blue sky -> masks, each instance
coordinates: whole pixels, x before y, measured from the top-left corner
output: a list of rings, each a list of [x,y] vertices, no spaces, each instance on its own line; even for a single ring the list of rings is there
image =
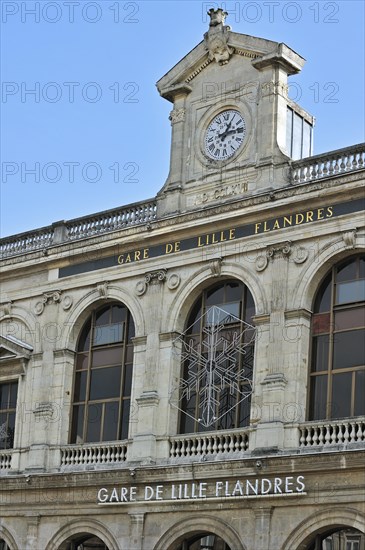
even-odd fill
[[[291,77],[290,96],[317,118],[313,147],[315,154],[343,147],[364,141],[364,5],[363,1],[305,1],[207,2],[185,1],[87,1],[2,1],[2,85],[1,108],[2,113],[1,150],[2,179],[1,184],[1,235],[5,236],[48,225],[55,221],[77,217],[155,196],[166,180],[169,165],[170,131],[169,115],[171,104],[159,96],[154,83],[201,40],[208,27],[207,9],[222,6],[230,13],[226,21],[234,31],[284,42],[308,60],[301,74]]]

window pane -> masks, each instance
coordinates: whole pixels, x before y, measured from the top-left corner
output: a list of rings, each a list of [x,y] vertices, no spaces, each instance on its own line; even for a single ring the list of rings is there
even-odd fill
[[[319,420],[327,418],[326,417],[327,387],[327,375],[323,376],[318,376],[312,377],[311,382],[311,389],[310,420]]]
[[[359,416],[365,415],[365,371],[359,371],[355,373],[356,378],[355,379],[355,394],[354,415]]]
[[[125,372],[124,376],[125,376],[124,382],[123,393],[123,397],[126,397],[131,395],[132,375],[132,365],[126,365],[125,368]]]
[[[121,439],[128,439],[129,423],[130,403],[130,399],[127,399],[122,401],[122,420]]]
[[[131,339],[131,338],[135,337],[135,327],[134,322],[131,315],[129,315],[128,326],[128,333],[127,338],[129,342]]]
[[[15,413],[13,412],[8,414],[8,418],[7,439],[7,443],[6,448],[13,448],[14,444],[15,424]]]
[[[225,301],[228,302],[232,302],[241,301],[243,292],[242,286],[237,282],[230,282],[225,285],[226,294],[225,297]]]
[[[359,259],[359,278],[365,278],[365,257]]]
[[[73,412],[71,432],[71,443],[76,443],[76,444],[84,442],[83,437],[83,431],[84,409],[84,405],[78,405],[73,407]]]
[[[101,428],[102,408],[102,404],[92,404],[88,406],[87,434],[86,437],[86,442],[96,442],[101,440]]]
[[[311,156],[311,125],[303,119],[303,144],[302,157],[306,157]]]
[[[340,282],[349,281],[356,279],[356,271],[357,263],[356,259],[351,259],[345,263],[340,266],[337,271],[336,278],[336,282]]]
[[[95,350],[92,355],[92,367],[104,366],[117,364],[121,364],[123,359],[123,348],[118,346],[119,347],[112,347],[106,348],[99,350]]]
[[[119,397],[120,395],[121,367],[112,367],[96,369],[91,371],[90,394],[90,400],[95,400]]]
[[[222,285],[217,288],[212,289],[207,291],[206,306],[210,306],[219,304],[224,302],[224,286]]]
[[[245,316],[244,318],[245,322],[249,323],[250,324],[254,324],[252,320],[252,318],[255,314],[255,306],[253,298],[251,293],[250,293],[247,288],[246,295],[246,303]]]
[[[326,370],[328,370],[329,339],[330,339],[329,335],[324,335],[322,336],[314,337],[312,347],[312,372],[316,372]]]
[[[240,403],[239,420],[239,427],[244,427],[249,425],[250,417],[250,408],[251,400],[249,397]]]
[[[86,324],[81,334],[78,345],[78,351],[88,351],[89,349],[90,341],[91,321],[90,319]]]
[[[8,408],[9,396],[9,384],[1,384],[0,387],[0,409],[6,409]]]
[[[332,278],[332,273],[330,273],[325,279],[321,286],[316,298],[314,308],[314,313],[319,313],[326,312],[330,311],[331,307],[331,292],[332,284],[331,286]]]
[[[334,336],[334,348],[333,367],[334,369],[347,368],[357,366],[363,366],[365,363],[365,330],[356,330],[347,332],[337,333]]]
[[[365,307],[358,307],[347,310],[335,312],[335,323],[334,330],[341,330],[365,326]]]
[[[291,156],[292,150],[292,129],[293,121],[292,123],[293,115],[293,110],[289,108],[287,108],[287,113],[286,134],[286,149],[288,153],[289,156]]]
[[[347,373],[343,373],[337,374],[332,377],[332,388],[331,411],[331,418],[340,418],[347,417],[351,416],[351,393],[352,375],[352,371]]]
[[[97,326],[109,324],[110,320],[110,306],[106,306],[106,307],[98,311],[96,315],[95,325]]]
[[[105,403],[104,421],[103,436],[103,441],[113,441],[118,439],[118,430],[119,408],[119,403],[117,402]]]
[[[126,308],[122,306],[117,305],[112,307],[112,315],[111,322],[114,323],[120,323],[126,320],[127,313],[127,309]]]
[[[78,370],[87,369],[88,367],[89,353],[80,353],[77,355],[77,359],[76,368]]]
[[[88,371],[83,371],[81,372],[77,372],[75,378],[74,398],[74,402],[85,401],[86,395],[87,372]]]
[[[293,129],[293,141],[292,158],[295,160],[302,158],[302,118],[295,113],[294,112]]]
[[[94,345],[98,346],[108,344],[110,344],[123,341],[123,331],[124,323],[117,323],[119,324],[114,324],[95,327],[94,332]]]
[[[223,324],[230,323],[234,323],[238,321],[231,316],[239,318],[240,312],[240,302],[236,302],[234,303],[228,303],[220,304],[215,308],[209,308],[206,315],[205,320],[206,325],[217,325],[223,323]]]
[[[360,280],[356,280],[356,281],[340,283],[336,285],[336,303],[339,304],[347,303],[365,300],[365,280],[364,279]]]
[[[315,314],[313,317],[313,328],[312,330],[314,335],[316,334],[329,333],[330,331],[330,312],[326,313]]]
[[[189,400],[183,399],[182,404],[182,409],[188,414],[181,414],[181,420],[180,424],[181,428],[180,431],[183,433],[191,433],[195,431],[195,424],[194,420],[195,416],[196,394],[193,392]]]
[[[9,407],[10,409],[14,409],[16,408],[17,398],[18,383],[17,382],[15,383],[10,384],[10,392]]]

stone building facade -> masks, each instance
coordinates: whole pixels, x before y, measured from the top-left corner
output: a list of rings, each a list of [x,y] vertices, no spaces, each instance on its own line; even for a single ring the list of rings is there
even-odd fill
[[[171,162],[168,179],[156,198],[2,239],[2,281],[0,310],[0,549],[92,550],[359,550],[364,547],[364,459],[365,431],[364,388],[365,374],[364,341],[365,320],[364,143],[312,157],[312,117],[287,97],[287,77],[300,71],[305,60],[284,44],[232,32],[226,24],[223,10],[210,10],[211,24],[203,40],[157,83],[161,96],[173,104],[170,118],[172,129]]]

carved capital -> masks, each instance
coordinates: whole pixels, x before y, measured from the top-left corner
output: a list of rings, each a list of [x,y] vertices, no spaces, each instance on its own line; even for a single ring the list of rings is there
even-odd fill
[[[267,257],[271,260],[273,260],[278,257],[281,258],[288,258],[290,255],[292,251],[291,246],[291,242],[289,241],[284,242],[286,243],[280,243],[274,246],[268,247],[266,253]]]
[[[179,122],[183,122],[185,120],[185,116],[186,110],[183,108],[179,108],[181,109],[175,109],[170,112],[169,119],[171,122],[171,124],[174,124]]]
[[[145,280],[146,284],[157,284],[165,281],[166,279],[167,269],[162,268],[162,269],[154,271],[149,272],[145,274]]]
[[[46,305],[52,304],[56,304],[60,303],[61,299],[61,296],[62,292],[58,290],[54,291],[44,293],[42,299],[36,303],[33,310],[36,315],[41,315],[43,312]]]

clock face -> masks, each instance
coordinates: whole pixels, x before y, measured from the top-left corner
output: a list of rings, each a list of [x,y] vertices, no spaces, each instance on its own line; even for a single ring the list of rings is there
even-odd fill
[[[220,161],[227,159],[233,156],[243,144],[246,134],[246,126],[245,121],[239,111],[235,110],[226,110],[217,115],[211,122],[206,130],[204,147],[206,155],[212,159]]]

